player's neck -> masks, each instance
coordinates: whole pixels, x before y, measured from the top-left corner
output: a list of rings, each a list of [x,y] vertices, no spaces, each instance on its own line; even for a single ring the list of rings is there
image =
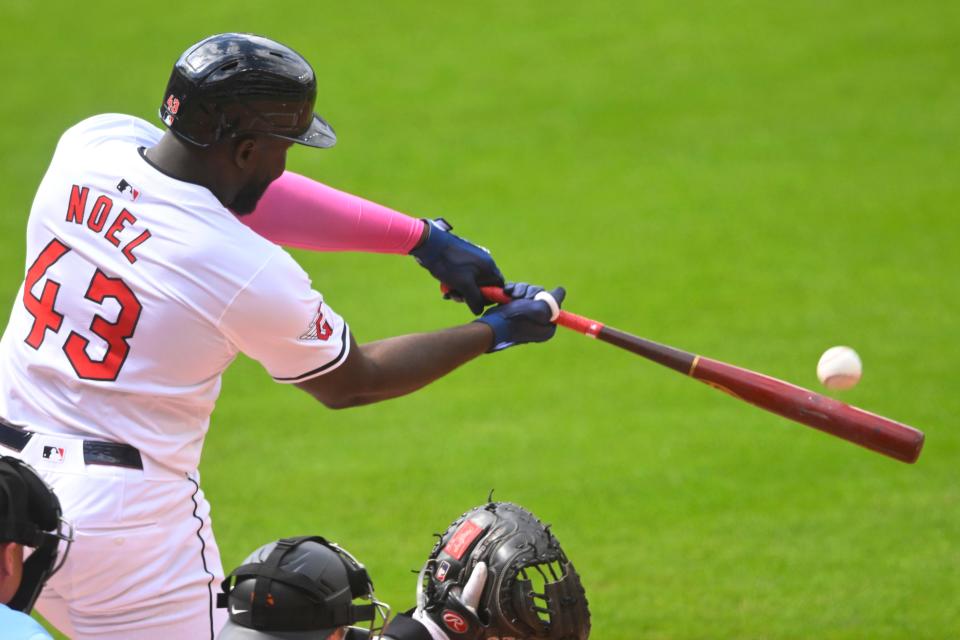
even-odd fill
[[[206,187],[223,203],[226,189],[217,169],[218,163],[211,149],[190,148],[167,131],[156,145],[145,150],[144,155],[148,162],[158,170],[172,178]]]

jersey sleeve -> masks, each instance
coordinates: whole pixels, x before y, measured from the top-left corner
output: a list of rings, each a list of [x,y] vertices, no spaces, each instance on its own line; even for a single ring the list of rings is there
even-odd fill
[[[224,334],[244,353],[262,364],[275,381],[282,383],[297,383],[328,373],[343,363],[349,354],[349,329],[344,319],[326,304],[321,294],[313,289],[309,277],[289,255],[278,248],[273,255],[231,302],[221,317],[220,327]]]

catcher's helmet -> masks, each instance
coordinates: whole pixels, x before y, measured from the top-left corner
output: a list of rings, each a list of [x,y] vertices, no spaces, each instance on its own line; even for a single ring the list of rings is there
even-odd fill
[[[267,38],[250,34],[226,33],[209,37],[188,48],[180,57],[173,68],[160,109],[160,118],[169,129],[180,138],[200,147],[206,147],[228,135],[263,134],[310,146],[326,148],[335,145],[336,136],[329,124],[313,112],[317,86],[314,71],[303,57],[288,47]]]
[[[271,542],[254,551],[243,564],[228,575],[222,583],[222,593],[218,595],[217,607],[229,609],[229,619],[217,640],[264,640],[268,639],[301,640],[324,638],[340,627],[368,621],[371,637],[378,634],[389,614],[389,607],[375,599],[372,583],[363,565],[341,547],[320,537],[303,536]],[[355,599],[366,599],[370,604],[354,604]]]
[[[519,640],[587,640],[590,630],[590,613],[580,578],[550,530],[530,512],[515,504],[503,502],[492,502],[469,511],[453,522],[437,542],[421,573],[417,606],[446,625],[449,614],[443,610],[450,590],[462,590],[478,563],[485,562],[488,574],[476,611],[486,637],[515,638]]]
[[[73,539],[71,526],[63,520],[59,500],[50,488],[31,467],[17,458],[2,456],[0,460],[0,542],[20,544],[34,548],[33,553],[24,561],[21,584],[9,603],[9,607],[26,613],[30,612],[46,581],[63,565]],[[61,539],[66,542],[62,556],[58,552]]]

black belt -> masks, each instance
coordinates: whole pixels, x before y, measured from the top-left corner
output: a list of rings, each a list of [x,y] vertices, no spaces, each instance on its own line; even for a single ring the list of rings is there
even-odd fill
[[[139,450],[129,445],[118,443],[88,440],[83,440],[83,453],[85,465],[93,465],[114,466],[143,470],[141,455]],[[19,452],[23,450],[35,433],[21,429],[8,423],[0,418],[0,444]]]

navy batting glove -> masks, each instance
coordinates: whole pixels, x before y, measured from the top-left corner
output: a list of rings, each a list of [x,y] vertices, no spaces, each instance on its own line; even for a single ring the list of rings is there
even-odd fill
[[[503,286],[504,279],[494,260],[486,249],[450,233],[451,227],[442,217],[434,220],[426,220],[429,228],[427,238],[417,247],[410,252],[420,265],[427,269],[432,275],[451,289],[445,297],[464,300],[475,315],[479,315],[488,303],[480,290],[480,286]]]
[[[538,293],[545,290],[544,287],[527,283],[519,283],[509,282],[503,288],[504,292],[512,298],[517,299],[534,299]]]
[[[489,352],[499,351],[518,344],[534,342],[544,342],[552,338],[556,330],[556,325],[551,322],[553,311],[547,301],[535,299],[536,295],[545,291],[542,287],[525,283],[510,283],[503,288],[507,294],[514,298],[511,302],[491,308],[480,318],[474,321],[487,324],[494,330],[494,340]],[[558,287],[549,293],[556,302],[558,310],[565,297],[565,288]]]

